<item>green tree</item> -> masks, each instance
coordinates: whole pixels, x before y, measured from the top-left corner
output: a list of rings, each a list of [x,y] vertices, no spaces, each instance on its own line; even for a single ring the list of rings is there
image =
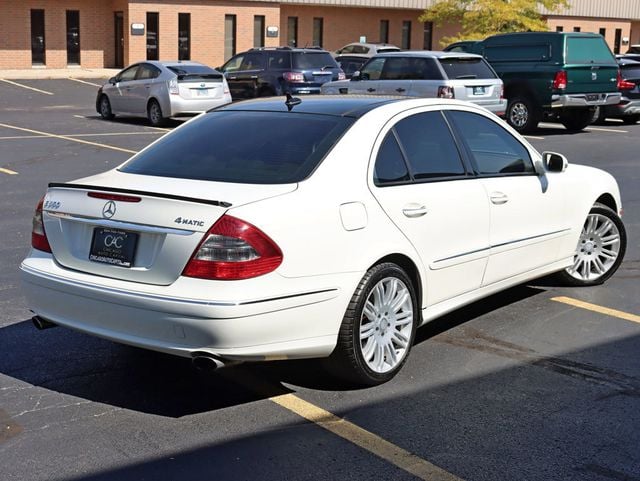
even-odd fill
[[[441,42],[443,46],[455,41],[466,40],[481,40],[491,35],[502,33],[525,31],[544,31],[548,30],[547,24],[541,14],[542,7],[552,12],[559,8],[568,6],[568,0],[436,0],[433,6],[427,9],[418,19],[422,22],[432,22],[438,26],[447,23],[457,23],[461,25],[461,32],[457,35],[442,38]]]

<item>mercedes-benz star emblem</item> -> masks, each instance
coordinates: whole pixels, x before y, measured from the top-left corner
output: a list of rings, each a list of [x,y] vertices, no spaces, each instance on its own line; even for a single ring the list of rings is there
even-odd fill
[[[111,218],[115,215],[116,211],[116,205],[114,201],[108,201],[104,206],[102,210],[102,214],[104,218],[110,219]]]

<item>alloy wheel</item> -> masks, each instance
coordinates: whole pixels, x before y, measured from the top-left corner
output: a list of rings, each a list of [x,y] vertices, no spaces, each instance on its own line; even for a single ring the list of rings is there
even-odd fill
[[[529,113],[527,107],[524,103],[520,102],[516,102],[512,104],[509,114],[509,119],[512,125],[518,128],[522,128],[527,124],[529,117]]]
[[[390,371],[403,362],[409,350],[413,327],[414,317],[411,294],[404,282],[396,277],[386,277],[378,282],[371,291],[365,303],[360,321],[359,336],[359,343],[362,356],[368,367],[376,373],[384,373]]]
[[[615,264],[620,252],[621,238],[619,229],[613,221],[606,216],[598,213],[590,213],[587,218],[583,227],[574,257],[574,264],[565,271],[576,279],[583,281],[594,281],[607,274]]]

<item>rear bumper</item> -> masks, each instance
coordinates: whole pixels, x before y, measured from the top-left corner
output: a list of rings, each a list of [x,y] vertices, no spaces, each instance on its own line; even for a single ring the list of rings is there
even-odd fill
[[[594,93],[576,94],[552,95],[551,100],[551,107],[555,108],[570,107],[591,107],[609,105],[613,105],[619,103],[621,99],[621,95],[618,91],[613,93]]]
[[[170,111],[170,116],[189,115],[193,115],[201,113],[213,108],[230,103],[232,100],[230,94],[226,94],[222,97],[213,99],[185,99],[176,95],[169,95]]]
[[[480,106],[499,116],[504,116],[506,111],[507,101],[506,99],[502,99],[495,103],[488,104],[476,103]]]
[[[121,343],[187,357],[196,352],[206,352],[224,360],[266,360],[296,358],[327,357],[334,349],[340,324],[352,292],[361,274],[346,274],[289,279],[273,274],[250,280],[231,282],[238,297],[231,298],[197,299],[187,297],[194,282],[209,282],[213,293],[217,292],[216,281],[180,278],[170,286],[151,286],[89,275],[61,268],[49,254],[33,251],[20,266],[30,309],[37,315],[57,324]],[[243,297],[260,292],[259,285],[264,284],[269,297],[255,298]],[[279,284],[280,294],[275,294],[273,284]]]
[[[640,115],[640,100],[631,100],[624,98],[619,104],[608,106],[606,107],[605,112],[608,115],[617,117],[621,117],[633,115]]]

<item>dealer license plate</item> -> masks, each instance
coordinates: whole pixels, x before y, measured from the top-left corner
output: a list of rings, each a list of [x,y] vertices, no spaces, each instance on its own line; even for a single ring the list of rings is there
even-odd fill
[[[473,89],[473,95],[484,95],[485,93],[485,87],[483,86],[474,86]]]
[[[131,267],[133,263],[138,237],[137,233],[130,232],[109,228],[95,228],[94,230],[91,248],[89,258],[91,261],[100,262],[125,267]]]

